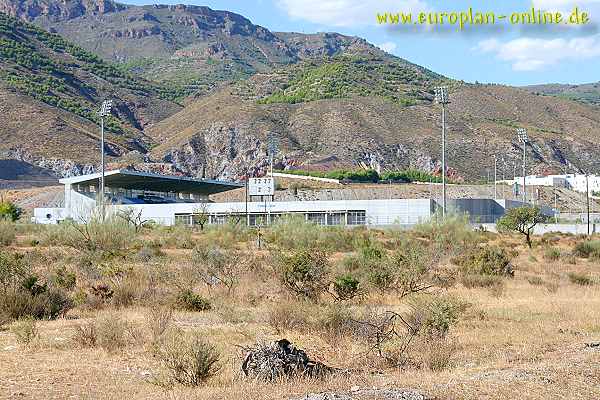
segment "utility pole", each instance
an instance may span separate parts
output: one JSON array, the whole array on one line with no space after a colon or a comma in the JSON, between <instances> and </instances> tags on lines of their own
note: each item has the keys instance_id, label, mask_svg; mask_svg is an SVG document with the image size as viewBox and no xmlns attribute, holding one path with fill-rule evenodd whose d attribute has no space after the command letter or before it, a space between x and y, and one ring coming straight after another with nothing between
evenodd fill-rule
<instances>
[{"instance_id":1,"label":"utility pole","mask_svg":"<svg viewBox=\"0 0 600 400\"><path fill-rule=\"evenodd\" d=\"M245 208L246 222L246 226L247 226L251 225L249 223L248 202L248 198L249 174L247 169L246 173L245 186Z\"/></svg>"},{"instance_id":2,"label":"utility pole","mask_svg":"<svg viewBox=\"0 0 600 400\"><path fill-rule=\"evenodd\" d=\"M446 137L445 114L445 106L449 103L447 87L437 87L434 89L435 93L435 98L438 103L442 105L442 198L443 196L442 205L442 215L445 220L446 215L447 207L446 179Z\"/></svg>"},{"instance_id":3,"label":"utility pole","mask_svg":"<svg viewBox=\"0 0 600 400\"><path fill-rule=\"evenodd\" d=\"M529 139L528 138L527 132L524 128L520 128L518 129L517 130L517 134L518 138L523 144L523 203L527 203L526 192L526 145Z\"/></svg>"},{"instance_id":4,"label":"utility pole","mask_svg":"<svg viewBox=\"0 0 600 400\"><path fill-rule=\"evenodd\" d=\"M104 118L110 115L112 106L112 101L111 99L103 101L100 111L99 110L98 114L100 118L101 126L101 143L100 147L101 153L101 168L100 191L100 199L101 213L102 223L105 219L105 163L104 150L105 146L104 131Z\"/></svg>"},{"instance_id":5,"label":"utility pole","mask_svg":"<svg viewBox=\"0 0 600 400\"><path fill-rule=\"evenodd\" d=\"M270 166L270 177L274 186L273 166L274 162L274 155L277 150L277 144L275 138L272 133L269 133L268 136L267 150L268 150ZM271 223L271 208L269 203L269 209L265 210L267 214L267 224L270 225ZM273 194L271 197L271 202L275 201L274 200L274 191ZM266 199L265 201L265 209L267 206ZM273 187L274 190L276 189Z\"/></svg>"},{"instance_id":6,"label":"utility pole","mask_svg":"<svg viewBox=\"0 0 600 400\"><path fill-rule=\"evenodd\" d=\"M586 193L587 213L587 232L588 238L590 235L590 205L589 186L589 176L586 170Z\"/></svg>"},{"instance_id":7,"label":"utility pole","mask_svg":"<svg viewBox=\"0 0 600 400\"><path fill-rule=\"evenodd\" d=\"M497 200L497 157L494 153L494 199Z\"/></svg>"}]
</instances>

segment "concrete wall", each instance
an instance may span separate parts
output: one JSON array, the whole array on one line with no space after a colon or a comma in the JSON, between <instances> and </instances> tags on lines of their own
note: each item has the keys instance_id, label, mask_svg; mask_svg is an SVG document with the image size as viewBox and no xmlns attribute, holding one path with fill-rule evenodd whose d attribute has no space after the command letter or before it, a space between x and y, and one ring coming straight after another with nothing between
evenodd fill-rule
<instances>
[{"instance_id":1,"label":"concrete wall","mask_svg":"<svg viewBox=\"0 0 600 400\"><path fill-rule=\"evenodd\" d=\"M587 224L539 224L534 229L534 235L541 235L553 232L557 233L578 234L587 234ZM488 231L493 232L497 232L496 225L494 224L480 224ZM600 224L590 224L590 233L600 232Z\"/></svg>"}]
</instances>

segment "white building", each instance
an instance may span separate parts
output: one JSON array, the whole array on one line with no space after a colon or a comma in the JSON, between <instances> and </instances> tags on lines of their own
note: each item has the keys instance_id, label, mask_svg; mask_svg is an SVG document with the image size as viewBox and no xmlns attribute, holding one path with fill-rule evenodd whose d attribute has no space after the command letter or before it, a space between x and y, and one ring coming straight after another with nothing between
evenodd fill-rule
<instances>
[{"instance_id":1,"label":"white building","mask_svg":"<svg viewBox=\"0 0 600 400\"><path fill-rule=\"evenodd\" d=\"M579 192L586 192L586 176L582 174L567 174L565 175L530 175L525 177L525 182L527 186L550 186L566 188ZM588 175L589 185L589 189L590 193L596 192L600 192L600 176L592 175ZM514 184L515 182L519 185L523 185L523 176L517 177L513 180L498 181L502 183Z\"/></svg>"},{"instance_id":2,"label":"white building","mask_svg":"<svg viewBox=\"0 0 600 400\"><path fill-rule=\"evenodd\" d=\"M140 215L143 220L151 220L164 225L172 225L178 223L193 224L201 213L209 215L209 224L221 224L232 219L254 225L272 222L283 215L292 214L301 215L305 220L324 225L372 225L376 226L391 225L409 226L428 221L441 206L433 199L352 200L334 201L300 201L282 202L260 201L212 203L208 199L208 195L243 187L241 184L219 181L167 176L122 170L114 170L105 173L105 186L107 214L129 209ZM89 221L98 210L97 203L100 173L59 180L65 185L65 208L38 208L34 210L34 223L58 223L66 219L82 222ZM477 199L448 200L448 211L469 215L472 222L485 223L494 222L503 215L505 209L520 206L520 202L508 200Z\"/></svg>"}]
</instances>

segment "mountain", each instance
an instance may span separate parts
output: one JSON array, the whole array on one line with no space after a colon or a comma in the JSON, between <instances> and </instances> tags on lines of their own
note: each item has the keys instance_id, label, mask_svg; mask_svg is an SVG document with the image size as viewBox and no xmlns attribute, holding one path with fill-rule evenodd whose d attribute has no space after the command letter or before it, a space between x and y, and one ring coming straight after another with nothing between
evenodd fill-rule
<instances>
[{"instance_id":1,"label":"mountain","mask_svg":"<svg viewBox=\"0 0 600 400\"><path fill-rule=\"evenodd\" d=\"M562 84L547 84L526 86L525 88L533 93L554 96L565 98L581 102L587 104L600 105L600 82L592 83L576 85Z\"/></svg>"},{"instance_id":2,"label":"mountain","mask_svg":"<svg viewBox=\"0 0 600 400\"><path fill-rule=\"evenodd\" d=\"M271 71L273 67L291 64L309 58L315 58L374 47L362 39L333 33L314 34L274 33L235 13L213 10L207 7L184 5L157 5L139 6L119 4L109 0L0 0L0 11L35 24L60 35L109 61L122 63L133 72L153 80L177 85L188 93L207 93L224 82L238 81L259 72Z\"/></svg>"},{"instance_id":3,"label":"mountain","mask_svg":"<svg viewBox=\"0 0 600 400\"><path fill-rule=\"evenodd\" d=\"M169 89L133 76L108 63L57 35L49 33L35 26L0 13L0 151L11 157L52 163L52 160L75 160L79 163L88 164L94 163L98 154L99 119L95 111L103 99L110 97L115 101L113 115L106 119L107 149L110 156L118 157L135 150L144 154L152 143L143 133L143 129L165 118L182 108L171 99L178 95ZM59 161L52 169L72 168Z\"/></svg>"},{"instance_id":4,"label":"mountain","mask_svg":"<svg viewBox=\"0 0 600 400\"><path fill-rule=\"evenodd\" d=\"M454 180L480 180L493 170L493 155L498 155L499 176L511 174L521 162L522 151L515 134L516 127L527 127L531 141L528 145L528 164L535 173L587 170L600 172L600 107L523 88L495 85L474 85L452 80L385 52L359 38L332 33L301 34L271 32L234 13L195 6L131 6L104 0L0 0L0 9L64 36L78 45L13 18L5 30L17 30L10 40L28 44L21 53L0 59L9 75L0 82L0 94L5 113L0 117L2 145L9 157L72 172L72 163L90 165L97 157L97 126L92 107L109 94L117 99L116 116L109 121L111 161L135 165L139 168L165 170L199 176L237 179L249 172L265 171L267 136L274 137L278 145L276 168L349 168L403 169L411 167L431 171L440 170L440 108L433 100L433 86L448 85L452 102L447 109L448 161ZM26 84L15 78L17 69L25 71ZM57 49L49 45L53 40L62 43ZM53 64L42 64L46 53ZM81 102L82 107L71 107L71 101ZM171 100L181 101L183 108Z\"/></svg>"},{"instance_id":5,"label":"mountain","mask_svg":"<svg viewBox=\"0 0 600 400\"><path fill-rule=\"evenodd\" d=\"M432 88L442 82L450 87L451 103L448 107L448 156L450 169L456 179L481 180L488 170L493 172L493 154L498 156L501 173L509 177L521 162L522 152L515 133L517 127L527 127L531 139L528 163L536 173L574 171L583 168L600 171L600 109L563 99L532 94L526 90L501 85L472 85L448 80L432 72L399 59L380 58L373 56L356 57L338 56L318 62L307 62L256 76L188 104L184 109L147 130L147 134L160 144L149 153L155 159L171 163L188 174L237 178L244 175L249 167L253 171L266 169L266 144L268 135L275 136L281 150L275 160L278 168L359 168L394 169L415 168L433 171L440 169L440 107L433 102Z\"/></svg>"}]
</instances>

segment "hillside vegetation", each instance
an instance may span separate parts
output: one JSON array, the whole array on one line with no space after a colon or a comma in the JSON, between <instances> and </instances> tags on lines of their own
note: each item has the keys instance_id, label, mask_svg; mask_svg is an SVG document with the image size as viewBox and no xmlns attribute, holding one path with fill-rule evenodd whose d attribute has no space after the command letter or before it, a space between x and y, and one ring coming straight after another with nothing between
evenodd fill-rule
<instances>
[{"instance_id":1,"label":"hillside vegetation","mask_svg":"<svg viewBox=\"0 0 600 400\"><path fill-rule=\"evenodd\" d=\"M298 103L324 99L342 98L356 96L371 96L384 98L403 105L414 105L419 103L432 101L434 83L442 80L441 76L422 68L418 68L399 59L381 58L373 56L365 55L363 56L340 56L322 60L303 63L290 68L288 72L288 79L283 88L270 95L259 100L260 104L279 103Z\"/></svg>"}]
</instances>

